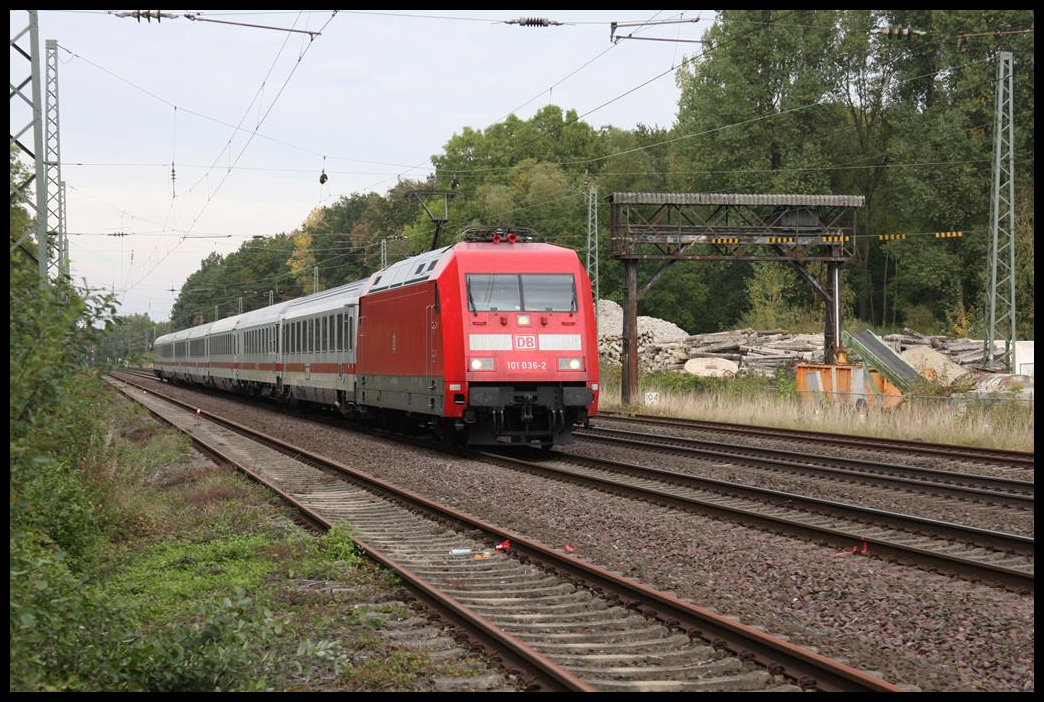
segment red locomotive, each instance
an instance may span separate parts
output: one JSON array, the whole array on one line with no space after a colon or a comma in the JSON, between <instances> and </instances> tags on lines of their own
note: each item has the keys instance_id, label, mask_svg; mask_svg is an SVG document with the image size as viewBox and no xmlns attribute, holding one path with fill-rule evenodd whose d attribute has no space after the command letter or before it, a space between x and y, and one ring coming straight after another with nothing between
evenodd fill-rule
<instances>
[{"instance_id":1,"label":"red locomotive","mask_svg":"<svg viewBox=\"0 0 1044 702\"><path fill-rule=\"evenodd\" d=\"M573 426L585 423L596 411L599 387L596 329L590 282L574 250L531 241L501 228L466 231L465 241L400 261L361 281L160 337L155 341L155 372L162 377L297 402L310 402L336 406L343 414L397 427L427 426L448 440L471 445L538 444L545 447L570 441Z\"/></svg>"}]
</instances>

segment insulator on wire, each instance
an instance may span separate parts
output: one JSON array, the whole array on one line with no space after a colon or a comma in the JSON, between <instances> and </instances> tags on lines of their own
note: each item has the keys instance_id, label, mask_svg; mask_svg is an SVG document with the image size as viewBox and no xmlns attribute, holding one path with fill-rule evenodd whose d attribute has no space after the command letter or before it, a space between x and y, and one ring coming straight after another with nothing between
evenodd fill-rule
<instances>
[{"instance_id":1,"label":"insulator on wire","mask_svg":"<svg viewBox=\"0 0 1044 702\"><path fill-rule=\"evenodd\" d=\"M561 25L562 22L551 20L547 18L529 17L525 17L515 20L508 20L504 23L511 24L518 24L519 26L530 27L545 27L553 25Z\"/></svg>"}]
</instances>

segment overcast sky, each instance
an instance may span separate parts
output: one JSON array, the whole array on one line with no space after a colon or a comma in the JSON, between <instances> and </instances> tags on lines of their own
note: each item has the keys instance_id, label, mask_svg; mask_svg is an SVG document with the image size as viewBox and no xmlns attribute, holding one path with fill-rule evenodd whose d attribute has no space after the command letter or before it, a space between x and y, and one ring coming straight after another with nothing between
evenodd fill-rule
<instances>
[{"instance_id":1,"label":"overcast sky","mask_svg":"<svg viewBox=\"0 0 1044 702\"><path fill-rule=\"evenodd\" d=\"M46 39L57 40L62 177L67 185L67 217L74 281L114 290L121 302L120 314L148 313L153 320L167 321L179 288L209 252L230 253L252 235L291 232L314 208L355 192L385 193L400 178L426 178L432 158L463 126L482 130L513 113L526 120L549 102L576 111L593 127L672 126L679 94L672 69L700 49L697 43L629 40L610 42L610 22L701 18L699 22L643 28L636 36L696 40L713 21L713 11L549 11L545 10L415 11L326 11L201 11L204 18L323 32L319 36L175 18L146 22L95 11L40 11L41 52ZM565 25L526 28L503 20L542 16ZM31 119L25 104L11 100L12 131ZM28 62L11 52L12 83L29 76ZM28 13L11 10L12 36L28 24ZM322 187L318 177L324 166L330 180Z\"/></svg>"}]
</instances>

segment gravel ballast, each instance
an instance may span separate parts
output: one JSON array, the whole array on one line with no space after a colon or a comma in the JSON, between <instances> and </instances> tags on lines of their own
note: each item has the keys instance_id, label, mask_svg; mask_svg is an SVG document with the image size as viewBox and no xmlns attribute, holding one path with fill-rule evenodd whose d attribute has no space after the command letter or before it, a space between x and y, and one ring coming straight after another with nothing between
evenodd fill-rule
<instances>
[{"instance_id":1,"label":"gravel ballast","mask_svg":"<svg viewBox=\"0 0 1044 702\"><path fill-rule=\"evenodd\" d=\"M1033 691L1033 596L969 582L868 557L837 553L834 549L706 517L639 502L482 463L443 456L254 405L245 405L221 396L191 393L193 403L362 470L559 548L575 546L577 556L741 620L864 669L877 671L888 681L929 691ZM181 394L190 391L164 386Z\"/></svg>"}]
</instances>

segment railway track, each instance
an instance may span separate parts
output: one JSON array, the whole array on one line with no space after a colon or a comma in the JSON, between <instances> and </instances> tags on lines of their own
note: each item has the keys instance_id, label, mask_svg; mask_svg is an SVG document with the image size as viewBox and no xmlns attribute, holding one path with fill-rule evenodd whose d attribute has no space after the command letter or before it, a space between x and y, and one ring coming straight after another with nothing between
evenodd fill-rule
<instances>
[{"instance_id":1,"label":"railway track","mask_svg":"<svg viewBox=\"0 0 1044 702\"><path fill-rule=\"evenodd\" d=\"M319 525L350 521L360 548L398 573L420 596L465 628L514 667L526 671L539 686L549 689L635 691L654 690L696 691L843 690L899 690L885 681L555 550L326 459L256 434L227 422L215 426L210 415L188 405L170 411L153 390L128 394L192 435L211 452L267 484Z\"/></svg>"},{"instance_id":2,"label":"railway track","mask_svg":"<svg viewBox=\"0 0 1044 702\"><path fill-rule=\"evenodd\" d=\"M556 452L527 460L498 453L475 452L479 456L500 465L723 518L761 528L825 542L839 549L858 549L873 556L886 557L949 573L1020 589L1033 589L1034 538L830 501L628 463Z\"/></svg>"},{"instance_id":3,"label":"railway track","mask_svg":"<svg viewBox=\"0 0 1044 702\"><path fill-rule=\"evenodd\" d=\"M1034 502L1034 481L955 472L875 461L821 455L810 451L811 446L800 452L718 441L651 434L626 430L594 427L586 429L578 429L573 433L579 439L678 452L691 456L731 462L788 473L796 473L948 496L966 500L1011 506L1032 511Z\"/></svg>"},{"instance_id":4,"label":"railway track","mask_svg":"<svg viewBox=\"0 0 1044 702\"><path fill-rule=\"evenodd\" d=\"M883 451L896 452L906 455L917 455L956 460L998 464L1002 466L1032 470L1034 466L1034 454L1030 452L940 444L907 440L852 436L826 432L808 431L688 419L659 417L600 411L595 420L595 426L599 426L598 419L619 420L650 427L672 427L686 429L711 431L720 434L777 439L795 442L805 446L812 444L825 444L870 451L879 453Z\"/></svg>"},{"instance_id":5,"label":"railway track","mask_svg":"<svg viewBox=\"0 0 1044 702\"><path fill-rule=\"evenodd\" d=\"M947 573L1024 590L1033 588L1033 538L843 503L701 477L680 472L560 453L533 452L533 460L523 460L499 453L466 451L455 454L480 458L520 470L704 513L753 526L830 544L839 549L859 548L874 557L885 557ZM738 460L734 452L727 460ZM757 463L766 460L746 458Z\"/></svg>"}]
</instances>

